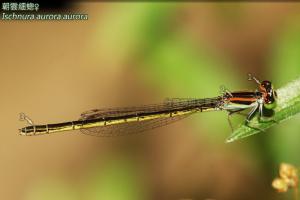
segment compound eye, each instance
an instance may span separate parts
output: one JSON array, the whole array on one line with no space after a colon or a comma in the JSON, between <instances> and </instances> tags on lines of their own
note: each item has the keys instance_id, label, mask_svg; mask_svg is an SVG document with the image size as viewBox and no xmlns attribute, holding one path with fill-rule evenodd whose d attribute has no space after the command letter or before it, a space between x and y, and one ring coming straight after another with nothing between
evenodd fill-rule
<instances>
[{"instance_id":1,"label":"compound eye","mask_svg":"<svg viewBox=\"0 0 300 200\"><path fill-rule=\"evenodd\" d=\"M270 81L266 81L266 80L262 82L262 85L265 86L271 86L271 82Z\"/></svg>"}]
</instances>

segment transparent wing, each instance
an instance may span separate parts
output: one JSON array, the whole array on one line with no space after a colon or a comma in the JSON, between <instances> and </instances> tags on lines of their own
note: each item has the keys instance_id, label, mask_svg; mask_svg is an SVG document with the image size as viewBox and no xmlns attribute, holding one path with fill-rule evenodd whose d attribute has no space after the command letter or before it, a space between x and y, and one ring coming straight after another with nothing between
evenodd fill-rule
<instances>
[{"instance_id":1,"label":"transparent wing","mask_svg":"<svg viewBox=\"0 0 300 200\"><path fill-rule=\"evenodd\" d=\"M105 109L95 109L87 111L82 113L80 118L79 120L95 119L109 117L113 117L129 115L133 114L137 115L141 113L149 113L157 111L160 111L177 108L183 108L189 106L193 106L201 104L202 99L188 98L172 98L170 99L166 99L163 103L159 104L153 104L135 107L124 107Z\"/></svg>"},{"instance_id":2,"label":"transparent wing","mask_svg":"<svg viewBox=\"0 0 300 200\"><path fill-rule=\"evenodd\" d=\"M149 130L167 125L171 123L175 122L188 116L192 114L186 114L188 115L184 115L173 117L165 118L161 118L138 122L132 122L114 125L112 125L97 127L86 129L81 129L80 131L84 134L95 136L111 137L114 136L122 136L132 134L142 133Z\"/></svg>"},{"instance_id":3,"label":"transparent wing","mask_svg":"<svg viewBox=\"0 0 300 200\"><path fill-rule=\"evenodd\" d=\"M167 99L162 103L136 107L115 108L109 109L96 109L85 112L81 114L80 120L98 119L102 118L104 119L107 117L118 117L130 115L136 115L155 112L184 108L198 106L216 106L219 102L219 97L215 98L205 99L183 98L179 98ZM170 124L186 117L193 113L189 113L189 114L164 118L150 119L152 120L133 122L128 122L120 124L111 125L95 127L86 129L81 129L80 131L85 134L89 135L98 136L115 136L132 134L142 132Z\"/></svg>"}]
</instances>

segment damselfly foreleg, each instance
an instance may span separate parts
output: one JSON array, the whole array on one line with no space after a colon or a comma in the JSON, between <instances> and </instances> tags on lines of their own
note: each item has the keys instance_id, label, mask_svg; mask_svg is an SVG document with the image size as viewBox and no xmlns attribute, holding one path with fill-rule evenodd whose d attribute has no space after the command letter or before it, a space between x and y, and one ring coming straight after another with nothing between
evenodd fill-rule
<instances>
[{"instance_id":1,"label":"damselfly foreleg","mask_svg":"<svg viewBox=\"0 0 300 200\"><path fill-rule=\"evenodd\" d=\"M257 104L249 113L244 123L244 125L250 128L260 131L265 132L263 129L257 127L251 126L249 124L250 122L255 116L259 111L260 103L257 103ZM260 120L260 114L259 112L258 121Z\"/></svg>"}]
</instances>

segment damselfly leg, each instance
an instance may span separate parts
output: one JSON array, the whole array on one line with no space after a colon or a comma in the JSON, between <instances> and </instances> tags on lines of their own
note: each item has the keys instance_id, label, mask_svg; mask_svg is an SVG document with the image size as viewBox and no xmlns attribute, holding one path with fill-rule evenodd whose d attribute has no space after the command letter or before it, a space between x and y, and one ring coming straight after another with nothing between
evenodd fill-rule
<instances>
[{"instance_id":1,"label":"damselfly leg","mask_svg":"<svg viewBox=\"0 0 300 200\"><path fill-rule=\"evenodd\" d=\"M257 103L257 104L249 113L246 119L244 124L248 127L250 128L264 132L264 130L257 127L256 127L249 125L250 121L254 118L257 113L258 115L258 121L260 121L262 113L260 111L260 107L263 105L259 103Z\"/></svg>"},{"instance_id":2,"label":"damselfly leg","mask_svg":"<svg viewBox=\"0 0 300 200\"><path fill-rule=\"evenodd\" d=\"M239 109L241 110L232 111L228 111L227 118L229 124L232 132L234 132L234 129L231 121L231 117L235 114L238 114L243 116L247 116L248 115L244 113L240 113L245 110L243 109Z\"/></svg>"}]
</instances>

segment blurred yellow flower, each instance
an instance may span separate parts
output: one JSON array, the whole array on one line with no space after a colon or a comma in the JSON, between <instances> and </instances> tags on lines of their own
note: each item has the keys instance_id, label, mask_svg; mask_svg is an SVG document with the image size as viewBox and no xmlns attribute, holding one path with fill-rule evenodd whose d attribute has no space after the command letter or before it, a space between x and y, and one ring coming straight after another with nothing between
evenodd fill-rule
<instances>
[{"instance_id":1,"label":"blurred yellow flower","mask_svg":"<svg viewBox=\"0 0 300 200\"><path fill-rule=\"evenodd\" d=\"M274 188L279 192L286 192L288 189L288 185L284 180L280 178L275 178L277 179L274 179L272 183L272 187Z\"/></svg>"},{"instance_id":2,"label":"blurred yellow flower","mask_svg":"<svg viewBox=\"0 0 300 200\"><path fill-rule=\"evenodd\" d=\"M298 171L296 167L290 164L284 163L283 162L280 166L279 174L282 179L287 183L289 187L297 187L298 185Z\"/></svg>"},{"instance_id":3,"label":"blurred yellow flower","mask_svg":"<svg viewBox=\"0 0 300 200\"><path fill-rule=\"evenodd\" d=\"M279 178L275 178L272 183L272 187L278 191L279 192L288 192L286 191L290 188L293 188L297 190L299 178L298 180L298 171L296 167L290 164L286 163L281 163L280 165L279 174Z\"/></svg>"}]
</instances>

